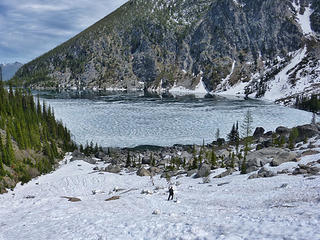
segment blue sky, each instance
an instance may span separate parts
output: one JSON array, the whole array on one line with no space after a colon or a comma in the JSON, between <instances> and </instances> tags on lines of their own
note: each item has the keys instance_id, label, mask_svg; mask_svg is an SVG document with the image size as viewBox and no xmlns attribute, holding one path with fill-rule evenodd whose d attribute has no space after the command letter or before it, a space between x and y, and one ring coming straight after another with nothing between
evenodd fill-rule
<instances>
[{"instance_id":1,"label":"blue sky","mask_svg":"<svg viewBox=\"0 0 320 240\"><path fill-rule=\"evenodd\" d=\"M72 37L110 13L129 0L37 0L0 0L0 63L8 63L17 61L26 63L48 51Z\"/></svg>"}]
</instances>

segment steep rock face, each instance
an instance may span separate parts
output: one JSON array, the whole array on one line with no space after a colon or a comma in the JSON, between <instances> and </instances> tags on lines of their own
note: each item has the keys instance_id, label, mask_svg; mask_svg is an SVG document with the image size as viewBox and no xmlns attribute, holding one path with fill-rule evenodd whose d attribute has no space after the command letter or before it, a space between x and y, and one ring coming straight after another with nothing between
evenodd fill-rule
<instances>
[{"instance_id":1,"label":"steep rock face","mask_svg":"<svg viewBox=\"0 0 320 240\"><path fill-rule=\"evenodd\" d=\"M156 91L167 90L180 85L186 89L196 89L201 79L207 91L220 92L226 90L233 94L239 93L257 97L264 97L267 91L272 91L276 75L288 65L298 52L306 49L296 65L295 74L286 75L284 85L291 89L303 77L309 87L320 82L317 72L320 68L319 63L320 6L317 0L208 0L189 1L177 0L131 0L116 11L62 45L27 64L17 74L14 81L35 87L68 87L79 88L84 87L106 89L111 88L134 89L147 89ZM297 89L271 100L276 100L302 93L304 89Z\"/></svg>"}]
</instances>

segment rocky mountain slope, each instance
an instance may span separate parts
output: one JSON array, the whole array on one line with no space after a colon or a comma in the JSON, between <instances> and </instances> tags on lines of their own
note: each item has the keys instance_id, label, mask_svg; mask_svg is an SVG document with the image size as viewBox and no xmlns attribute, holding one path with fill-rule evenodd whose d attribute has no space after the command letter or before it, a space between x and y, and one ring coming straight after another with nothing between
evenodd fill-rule
<instances>
[{"instance_id":1,"label":"rocky mountain slope","mask_svg":"<svg viewBox=\"0 0 320 240\"><path fill-rule=\"evenodd\" d=\"M16 63L0 64L0 66L2 73L2 80L5 81L10 80L15 74L22 66L24 64L22 64L18 62L14 62Z\"/></svg>"},{"instance_id":2,"label":"rocky mountain slope","mask_svg":"<svg viewBox=\"0 0 320 240\"><path fill-rule=\"evenodd\" d=\"M208 0L192 1L174 0L130 0L114 12L70 40L24 66L15 76L15 83L36 87L44 87L114 89L146 89L154 91L218 92L229 94L244 94L256 97L264 97L273 101L278 100L289 102L298 94L318 93L320 80L319 76L320 68L319 54L320 48L320 3L316 0Z\"/></svg>"}]
</instances>

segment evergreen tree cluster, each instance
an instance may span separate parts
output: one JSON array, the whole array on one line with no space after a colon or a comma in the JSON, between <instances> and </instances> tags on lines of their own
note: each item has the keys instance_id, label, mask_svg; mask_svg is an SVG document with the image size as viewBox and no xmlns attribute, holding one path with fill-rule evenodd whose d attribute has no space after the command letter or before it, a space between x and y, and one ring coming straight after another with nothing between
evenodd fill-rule
<instances>
[{"instance_id":1,"label":"evergreen tree cluster","mask_svg":"<svg viewBox=\"0 0 320 240\"><path fill-rule=\"evenodd\" d=\"M235 144L239 142L240 138L238 123L238 121L235 125L234 123L230 132L227 137L229 141L233 144Z\"/></svg>"},{"instance_id":2,"label":"evergreen tree cluster","mask_svg":"<svg viewBox=\"0 0 320 240\"><path fill-rule=\"evenodd\" d=\"M55 163L56 159L61 157L64 152L73 150L75 146L71 139L70 131L60 122L55 120L54 112L51 106L47 107L44 102L41 107L39 97L36 104L33 96L30 91L19 89L14 90L10 86L9 91L4 88L3 84L0 80L0 181L2 177L10 174L4 170L4 165L14 170L20 179L26 181L30 178L25 170L29 167L37 168L40 173L44 173L50 171ZM22 156L17 152L29 152L31 151L37 154L37 156L41 156L40 159L34 159L30 160L31 156Z\"/></svg>"},{"instance_id":3,"label":"evergreen tree cluster","mask_svg":"<svg viewBox=\"0 0 320 240\"><path fill-rule=\"evenodd\" d=\"M320 95L312 95L310 98L306 97L297 97L296 100L295 106L300 109L308 111L315 113L316 113L320 111Z\"/></svg>"}]
</instances>

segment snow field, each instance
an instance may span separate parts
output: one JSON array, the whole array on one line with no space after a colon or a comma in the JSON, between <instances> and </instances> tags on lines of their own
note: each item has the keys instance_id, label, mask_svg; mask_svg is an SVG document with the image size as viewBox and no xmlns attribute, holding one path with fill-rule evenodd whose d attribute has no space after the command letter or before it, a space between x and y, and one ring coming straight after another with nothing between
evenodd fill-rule
<instances>
[{"instance_id":1,"label":"snow field","mask_svg":"<svg viewBox=\"0 0 320 240\"><path fill-rule=\"evenodd\" d=\"M230 239L234 240L243 239L320 239L319 225L320 221L320 176L307 177L288 175L279 175L275 177L247 180L249 175L240 175L238 171L231 176L220 179L212 178L224 170L219 168L211 174L211 183L203 184L201 179L195 179L183 176L179 178L174 177L170 180L175 186L175 197L178 201L167 201L168 193L168 182L158 176L154 177L155 186L152 186L150 177L139 177L134 173L128 173L122 172L121 175L95 172L91 169L95 166L82 161L74 161L63 165L53 173L37 178L22 186L17 186L15 190L0 196L0 240L26 239L90 239L94 240L103 239ZM320 154L304 157L297 163L287 163L271 169L278 171L285 168L291 170L300 163L306 163L320 159ZM61 196L75 197L80 198L81 202L70 202ZM104 201L113 196L120 196L120 200ZM153 194L141 194L141 190L151 190ZM160 211L158 215L151 214L156 210ZM99 168L104 166L103 162L98 164ZM318 146L316 150L320 150L320 140ZM221 186L217 185L222 183L228 183ZM95 190L96 194L91 193Z\"/></svg>"}]
</instances>

